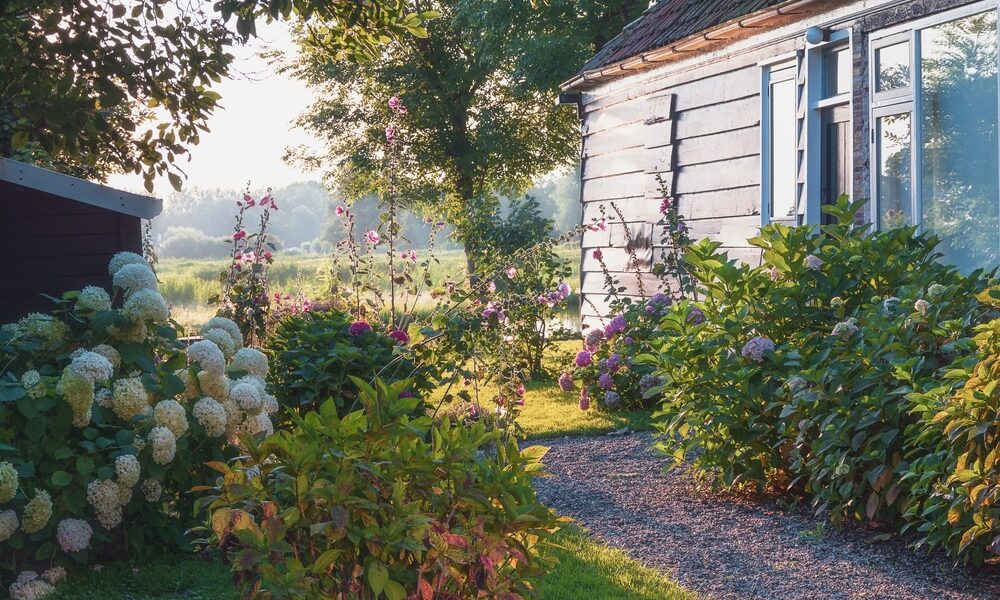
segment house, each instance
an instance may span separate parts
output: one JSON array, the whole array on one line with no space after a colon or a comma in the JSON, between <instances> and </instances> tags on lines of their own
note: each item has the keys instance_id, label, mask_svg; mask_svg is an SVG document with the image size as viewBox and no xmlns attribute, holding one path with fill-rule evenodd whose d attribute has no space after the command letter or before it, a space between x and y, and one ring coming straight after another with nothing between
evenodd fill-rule
<instances>
[{"instance_id":1,"label":"house","mask_svg":"<svg viewBox=\"0 0 1000 600\"><path fill-rule=\"evenodd\" d=\"M617 220L615 206L625 220L584 234L582 260L583 316L589 321L606 314L604 276L592 250L602 248L603 260L631 295L658 283L648 272L657 250L660 195L658 177L684 217L693 237L718 239L734 258L759 262L759 254L746 243L766 223L817 224L824 218L820 207L842 194L871 199L864 217L881 229L911 223L942 237L944 258L966 270L1000 265L1000 170L998 166L998 45L996 0L659 0L564 84L560 101L577 104L582 124L582 198L585 222L604 213Z\"/></svg>"},{"instance_id":2,"label":"house","mask_svg":"<svg viewBox=\"0 0 1000 600\"><path fill-rule=\"evenodd\" d=\"M162 204L160 200L117 190L59 173L7 159L0 159L0 323L14 321L29 312L49 310L54 305L41 294L59 297L63 292L89 285L112 286L107 266L111 256L120 251L142 252L141 219L149 219L160 213Z\"/></svg>"}]
</instances>

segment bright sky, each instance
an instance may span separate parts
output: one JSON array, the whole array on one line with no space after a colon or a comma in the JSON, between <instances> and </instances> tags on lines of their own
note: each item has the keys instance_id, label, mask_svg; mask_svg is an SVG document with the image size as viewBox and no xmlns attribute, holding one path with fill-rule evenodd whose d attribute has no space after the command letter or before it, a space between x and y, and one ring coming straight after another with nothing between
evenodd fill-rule
<instances>
[{"instance_id":1,"label":"bright sky","mask_svg":"<svg viewBox=\"0 0 1000 600\"><path fill-rule=\"evenodd\" d=\"M184 187L221 188L242 188L249 179L253 187L279 187L290 183L318 179L318 174L305 172L281 161L286 147L310 143L311 138L306 132L292 127L291 122L311 104L314 95L304 84L288 75L279 74L263 59L257 56L260 51L273 49L292 50L294 46L284 23L258 24L259 38L242 47L234 48L234 79L224 81L215 88L222 96L222 110L217 110L207 123L212 131L202 134L200 145L191 148L190 163L184 159L177 165L189 175ZM145 194L141 175L114 175L109 180L109 185ZM154 196L165 197L172 193L172 188L165 179L156 183Z\"/></svg>"}]
</instances>

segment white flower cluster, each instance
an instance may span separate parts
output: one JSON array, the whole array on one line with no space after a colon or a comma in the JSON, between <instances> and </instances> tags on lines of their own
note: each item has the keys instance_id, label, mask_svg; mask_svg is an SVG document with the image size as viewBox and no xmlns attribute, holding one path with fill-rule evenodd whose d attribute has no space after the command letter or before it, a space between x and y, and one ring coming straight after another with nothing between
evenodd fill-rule
<instances>
[{"instance_id":1,"label":"white flower cluster","mask_svg":"<svg viewBox=\"0 0 1000 600\"><path fill-rule=\"evenodd\" d=\"M139 481L140 477L140 464L136 456L127 454L116 457L115 464L115 469L118 483L132 489Z\"/></svg>"},{"instance_id":2,"label":"white flower cluster","mask_svg":"<svg viewBox=\"0 0 1000 600\"><path fill-rule=\"evenodd\" d=\"M110 360L101 354L91 351L85 351L73 359L67 368L74 376L88 380L93 383L105 382L113 376L114 366Z\"/></svg>"},{"instance_id":3,"label":"white flower cluster","mask_svg":"<svg viewBox=\"0 0 1000 600\"><path fill-rule=\"evenodd\" d=\"M116 415L123 420L129 421L134 417L145 413L149 408L148 394L139 378L126 378L115 381L113 389L112 408Z\"/></svg>"},{"instance_id":4,"label":"white flower cluster","mask_svg":"<svg viewBox=\"0 0 1000 600\"><path fill-rule=\"evenodd\" d=\"M144 289L153 290L157 290L157 281L154 273L144 261L141 265L137 263L126 265L118 270L113 276L113 285L117 288L121 289L125 292L126 297Z\"/></svg>"},{"instance_id":5,"label":"white flower cluster","mask_svg":"<svg viewBox=\"0 0 1000 600\"><path fill-rule=\"evenodd\" d=\"M159 481L152 479L143 480L141 487L145 498L148 502L158 502L162 494L162 486Z\"/></svg>"},{"instance_id":6,"label":"white flower cluster","mask_svg":"<svg viewBox=\"0 0 1000 600\"><path fill-rule=\"evenodd\" d=\"M221 402L228 399L231 382L226 375L213 373L206 371L200 371L197 376L200 389L206 395L216 399Z\"/></svg>"},{"instance_id":7,"label":"white flower cluster","mask_svg":"<svg viewBox=\"0 0 1000 600\"><path fill-rule=\"evenodd\" d=\"M56 537L58 543L63 552L68 553L78 552L89 547L90 541L93 534L93 530L87 521L80 519L69 518L61 521L57 526Z\"/></svg>"},{"instance_id":8,"label":"white flower cluster","mask_svg":"<svg viewBox=\"0 0 1000 600\"><path fill-rule=\"evenodd\" d=\"M39 600L53 593L55 589L53 585L43 579L39 578L37 573L33 571L23 571L18 576L14 583L8 589L11 600Z\"/></svg>"},{"instance_id":9,"label":"white flower cluster","mask_svg":"<svg viewBox=\"0 0 1000 600\"><path fill-rule=\"evenodd\" d=\"M226 433L227 417L224 407L217 401L210 397L204 397L196 402L193 407L193 414L197 421L205 430L206 434L210 437L217 437Z\"/></svg>"},{"instance_id":10,"label":"white flower cluster","mask_svg":"<svg viewBox=\"0 0 1000 600\"><path fill-rule=\"evenodd\" d=\"M118 252L109 260L108 273L113 276L122 268L131 264L135 264L146 265L148 268L148 263L144 257L136 253L130 252Z\"/></svg>"},{"instance_id":11,"label":"white flower cluster","mask_svg":"<svg viewBox=\"0 0 1000 600\"><path fill-rule=\"evenodd\" d=\"M14 510L8 509L9 510L0 511L0 542L6 541L9 538L14 534L19 526L19 522L16 514Z\"/></svg>"},{"instance_id":12,"label":"white flower cluster","mask_svg":"<svg viewBox=\"0 0 1000 600\"><path fill-rule=\"evenodd\" d=\"M92 352L96 353L104 357L113 365L114 369L118 369L121 364L121 358L119 352L113 347L107 344L99 344L92 349Z\"/></svg>"},{"instance_id":13,"label":"white flower cluster","mask_svg":"<svg viewBox=\"0 0 1000 600\"><path fill-rule=\"evenodd\" d=\"M120 503L119 487L113 480L94 480L87 486L87 498L96 513L98 520L105 529L110 530L120 524L122 517L122 507Z\"/></svg>"},{"instance_id":14,"label":"white flower cluster","mask_svg":"<svg viewBox=\"0 0 1000 600\"><path fill-rule=\"evenodd\" d=\"M274 434L274 427L268 415L264 412L260 412L256 414L247 416L242 425L243 431L250 435L255 435L263 432L267 436Z\"/></svg>"},{"instance_id":15,"label":"white flower cluster","mask_svg":"<svg viewBox=\"0 0 1000 600\"><path fill-rule=\"evenodd\" d=\"M837 323L833 329L831 335L843 339L847 339L849 338L859 331L859 327L857 326L856 319L852 318L838 323Z\"/></svg>"},{"instance_id":16,"label":"white flower cluster","mask_svg":"<svg viewBox=\"0 0 1000 600\"><path fill-rule=\"evenodd\" d=\"M13 499L17 492L19 484L19 478L17 472L11 463L4 461L0 463L0 503L7 502Z\"/></svg>"},{"instance_id":17,"label":"white flower cluster","mask_svg":"<svg viewBox=\"0 0 1000 600\"><path fill-rule=\"evenodd\" d=\"M243 348L244 344L242 333L238 325L233 321L227 318L221 317L214 317L206 323L203 330L208 331L214 329L220 329L228 333L233 342L234 348L237 350Z\"/></svg>"},{"instance_id":18,"label":"white flower cluster","mask_svg":"<svg viewBox=\"0 0 1000 600\"><path fill-rule=\"evenodd\" d=\"M47 389L41 379L40 373L36 370L29 370L24 373L21 378L21 382L29 397L36 399L42 397L46 394Z\"/></svg>"},{"instance_id":19,"label":"white flower cluster","mask_svg":"<svg viewBox=\"0 0 1000 600\"><path fill-rule=\"evenodd\" d=\"M95 393L94 399L94 403L103 408L111 409L113 405L112 400L112 391L106 388L102 388Z\"/></svg>"},{"instance_id":20,"label":"white flower cluster","mask_svg":"<svg viewBox=\"0 0 1000 600\"><path fill-rule=\"evenodd\" d=\"M185 388L183 392L178 396L181 401L188 401L195 398L199 395L198 381L195 375L187 368L178 370L174 373L183 383Z\"/></svg>"},{"instance_id":21,"label":"white flower cluster","mask_svg":"<svg viewBox=\"0 0 1000 600\"><path fill-rule=\"evenodd\" d=\"M216 345L222 352L226 359L230 359L235 353L237 349L231 336L224 330L216 328L204 330L202 334L203 339L210 341Z\"/></svg>"},{"instance_id":22,"label":"white flower cluster","mask_svg":"<svg viewBox=\"0 0 1000 600\"><path fill-rule=\"evenodd\" d=\"M123 306L122 314L130 320L157 323L167 322L169 316L169 310L166 302L160 293L154 289L138 289L130 295Z\"/></svg>"},{"instance_id":23,"label":"white flower cluster","mask_svg":"<svg viewBox=\"0 0 1000 600\"><path fill-rule=\"evenodd\" d=\"M181 438L189 427L184 406L172 398L158 402L154 409L154 419L157 425L161 427L165 427L170 430L175 438Z\"/></svg>"},{"instance_id":24,"label":"white flower cluster","mask_svg":"<svg viewBox=\"0 0 1000 600\"><path fill-rule=\"evenodd\" d=\"M41 575L42 579L47 580L50 584L55 585L65 578L67 574L65 569L59 565L55 567L52 567L44 571Z\"/></svg>"},{"instance_id":25,"label":"white flower cluster","mask_svg":"<svg viewBox=\"0 0 1000 600\"><path fill-rule=\"evenodd\" d=\"M930 305L926 300L922 299L917 299L914 304L914 309L922 315L926 315L930 307Z\"/></svg>"},{"instance_id":26,"label":"white flower cluster","mask_svg":"<svg viewBox=\"0 0 1000 600\"><path fill-rule=\"evenodd\" d=\"M187 355L189 363L195 363L199 365L202 370L214 374L220 375L224 373L225 369L225 357L223 353L216 344L209 340L200 340L191 344L187 349Z\"/></svg>"},{"instance_id":27,"label":"white flower cluster","mask_svg":"<svg viewBox=\"0 0 1000 600\"><path fill-rule=\"evenodd\" d=\"M258 390L262 403L263 409L269 414L273 414L277 412L279 408L277 401L273 396L267 393L265 380L263 377L255 375L247 375L237 380L235 384L250 384Z\"/></svg>"},{"instance_id":28,"label":"white flower cluster","mask_svg":"<svg viewBox=\"0 0 1000 600\"><path fill-rule=\"evenodd\" d=\"M82 289L77 298L76 307L77 311L90 311L95 312L111 310L111 299L108 293L103 288L95 286L87 286Z\"/></svg>"},{"instance_id":29,"label":"white flower cluster","mask_svg":"<svg viewBox=\"0 0 1000 600\"><path fill-rule=\"evenodd\" d=\"M229 398L238 403L242 411L250 415L257 414L263 410L263 402L258 388L252 384L248 383L238 383L232 387Z\"/></svg>"},{"instance_id":30,"label":"white flower cluster","mask_svg":"<svg viewBox=\"0 0 1000 600\"><path fill-rule=\"evenodd\" d=\"M265 354L257 349L249 348L242 348L235 354L229 367L229 371L234 372L243 372L261 377L266 377L269 369L268 360Z\"/></svg>"},{"instance_id":31,"label":"white flower cluster","mask_svg":"<svg viewBox=\"0 0 1000 600\"><path fill-rule=\"evenodd\" d=\"M43 490L36 490L34 497L26 504L22 518L22 529L27 533L33 533L45 527L51 517L53 506L49 493Z\"/></svg>"},{"instance_id":32,"label":"white flower cluster","mask_svg":"<svg viewBox=\"0 0 1000 600\"><path fill-rule=\"evenodd\" d=\"M11 327L15 335L37 338L54 345L63 341L67 335L68 329L66 324L49 315L38 313L30 313Z\"/></svg>"},{"instance_id":33,"label":"white flower cluster","mask_svg":"<svg viewBox=\"0 0 1000 600\"><path fill-rule=\"evenodd\" d=\"M176 451L176 438L170 429L162 426L157 426L150 431L147 437L147 441L152 446L153 459L157 464L164 465L171 463L174 459Z\"/></svg>"}]
</instances>

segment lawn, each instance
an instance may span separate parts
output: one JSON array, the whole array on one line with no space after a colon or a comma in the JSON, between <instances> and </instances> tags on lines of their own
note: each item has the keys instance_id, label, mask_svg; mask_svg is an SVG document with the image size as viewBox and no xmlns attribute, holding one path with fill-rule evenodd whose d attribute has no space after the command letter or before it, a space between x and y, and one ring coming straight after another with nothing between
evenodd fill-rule
<instances>
[{"instance_id":1,"label":"lawn","mask_svg":"<svg viewBox=\"0 0 1000 600\"><path fill-rule=\"evenodd\" d=\"M620 550L612 549L595 542L574 525L568 525L557 537L559 566L543 580L540 589L542 599L547 600L694 600L698 597L683 589L655 570L647 568L632 560ZM50 600L167 600L237 600L239 596L230 582L228 566L184 556L168 556L136 568L126 564L109 565L100 572L87 571L71 577Z\"/></svg>"}]
</instances>

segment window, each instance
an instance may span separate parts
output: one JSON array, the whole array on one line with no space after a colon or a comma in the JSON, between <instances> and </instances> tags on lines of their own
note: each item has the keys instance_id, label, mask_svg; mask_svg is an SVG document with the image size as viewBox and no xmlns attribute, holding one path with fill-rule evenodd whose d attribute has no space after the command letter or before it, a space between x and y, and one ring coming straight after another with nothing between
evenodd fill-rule
<instances>
[{"instance_id":1,"label":"window","mask_svg":"<svg viewBox=\"0 0 1000 600\"><path fill-rule=\"evenodd\" d=\"M995 2L989 11L983 3L912 25L909 29L872 41L872 126L874 222L884 229L913 224L940 236L945 259L966 271L1000 264L1000 185L998 153L998 35Z\"/></svg>"},{"instance_id":2,"label":"window","mask_svg":"<svg viewBox=\"0 0 1000 600\"><path fill-rule=\"evenodd\" d=\"M796 63L781 63L764 71L763 150L764 178L762 188L762 212L764 222L792 220L795 216L797 189L796 169L798 147L797 143L798 117L796 107L798 85L796 79Z\"/></svg>"}]
</instances>

